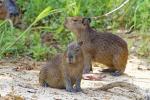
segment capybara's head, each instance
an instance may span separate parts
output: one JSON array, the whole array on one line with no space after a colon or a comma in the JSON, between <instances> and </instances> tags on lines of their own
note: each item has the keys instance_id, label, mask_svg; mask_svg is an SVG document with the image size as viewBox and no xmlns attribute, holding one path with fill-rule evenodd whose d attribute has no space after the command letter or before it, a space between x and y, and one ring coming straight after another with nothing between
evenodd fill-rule
<instances>
[{"instance_id":1,"label":"capybara's head","mask_svg":"<svg viewBox=\"0 0 150 100\"><path fill-rule=\"evenodd\" d=\"M80 17L70 17L66 18L66 19L64 23L64 26L71 31L76 33L77 32L83 31L84 30L90 26L91 19L90 18Z\"/></svg>"},{"instance_id":2,"label":"capybara's head","mask_svg":"<svg viewBox=\"0 0 150 100\"><path fill-rule=\"evenodd\" d=\"M4 19L8 18L13 22L14 26L19 27L20 27L19 24L21 24L20 16L18 7L17 6L15 2L17 1L15 0L0 0L0 19L4 20Z\"/></svg>"},{"instance_id":3,"label":"capybara's head","mask_svg":"<svg viewBox=\"0 0 150 100\"><path fill-rule=\"evenodd\" d=\"M49 32L45 32L41 33L41 41L42 43L51 42L53 41L53 34Z\"/></svg>"},{"instance_id":4,"label":"capybara's head","mask_svg":"<svg viewBox=\"0 0 150 100\"><path fill-rule=\"evenodd\" d=\"M76 63L82 55L81 47L83 43L84 42L73 42L68 45L65 57L66 57L66 61L67 63L72 64Z\"/></svg>"},{"instance_id":5,"label":"capybara's head","mask_svg":"<svg viewBox=\"0 0 150 100\"><path fill-rule=\"evenodd\" d=\"M8 12L10 17L14 17L19 16L19 12L14 0L5 0L4 3L6 8Z\"/></svg>"}]
</instances>

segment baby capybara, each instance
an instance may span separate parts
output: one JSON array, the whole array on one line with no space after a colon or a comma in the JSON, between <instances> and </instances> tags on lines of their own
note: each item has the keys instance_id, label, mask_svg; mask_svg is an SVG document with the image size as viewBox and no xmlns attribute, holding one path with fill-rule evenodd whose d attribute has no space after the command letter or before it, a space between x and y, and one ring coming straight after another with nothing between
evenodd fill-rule
<instances>
[{"instance_id":1,"label":"baby capybara","mask_svg":"<svg viewBox=\"0 0 150 100\"><path fill-rule=\"evenodd\" d=\"M43 86L47 86L54 88L59 88L61 89L66 88L67 91L72 92L77 92L81 91L81 87L80 86L82 75L84 64L83 56L80 46L81 48L81 46L83 42L78 43L74 42L69 44L66 51L62 54L60 54L55 57L42 68L39 75L39 83Z\"/></svg>"},{"instance_id":2,"label":"baby capybara","mask_svg":"<svg viewBox=\"0 0 150 100\"><path fill-rule=\"evenodd\" d=\"M128 51L127 44L123 39L118 36L111 33L101 32L96 31L95 29L91 28L90 24L91 20L90 18L78 17L68 17L65 22L64 25L66 28L75 33L76 36L78 41L83 41L82 52L83 50L84 60L84 69L83 73L89 73L92 66L92 61L101 63L109 67L109 70L106 71L112 71L113 73L113 75L118 75L122 74L125 70L128 57Z\"/></svg>"}]
</instances>

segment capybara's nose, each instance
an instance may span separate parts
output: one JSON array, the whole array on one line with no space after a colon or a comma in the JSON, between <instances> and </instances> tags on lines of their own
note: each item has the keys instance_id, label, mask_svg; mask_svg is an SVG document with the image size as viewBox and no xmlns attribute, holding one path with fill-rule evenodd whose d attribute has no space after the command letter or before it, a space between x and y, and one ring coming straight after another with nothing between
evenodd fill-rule
<instances>
[{"instance_id":1,"label":"capybara's nose","mask_svg":"<svg viewBox=\"0 0 150 100\"><path fill-rule=\"evenodd\" d=\"M73 58L69 58L69 64L72 64L73 62Z\"/></svg>"},{"instance_id":2,"label":"capybara's nose","mask_svg":"<svg viewBox=\"0 0 150 100\"><path fill-rule=\"evenodd\" d=\"M73 59L73 56L71 55L67 56L70 58L68 59Z\"/></svg>"},{"instance_id":3,"label":"capybara's nose","mask_svg":"<svg viewBox=\"0 0 150 100\"><path fill-rule=\"evenodd\" d=\"M10 13L10 16L12 17L15 16L13 17L19 16L19 13L17 12L15 13Z\"/></svg>"}]
</instances>

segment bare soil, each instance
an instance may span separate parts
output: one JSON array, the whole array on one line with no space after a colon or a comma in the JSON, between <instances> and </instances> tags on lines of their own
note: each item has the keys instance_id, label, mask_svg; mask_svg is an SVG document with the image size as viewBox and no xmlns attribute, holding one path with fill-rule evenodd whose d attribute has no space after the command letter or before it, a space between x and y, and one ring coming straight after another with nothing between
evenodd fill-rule
<instances>
[{"instance_id":1,"label":"bare soil","mask_svg":"<svg viewBox=\"0 0 150 100\"><path fill-rule=\"evenodd\" d=\"M128 62L126 70L124 75L117 77L112 76L108 73L104 73L100 72L101 68L99 67L94 67L94 73L99 73L96 75L105 76L103 75L107 76L98 81L84 80L82 80L81 86L83 90L82 92L74 93L69 93L62 89L55 89L47 87L43 87L39 86L38 78L39 76L39 70L45 62L38 62L28 59L12 60L4 60L0 61L0 100L84 100L82 99L91 100L120 100L121 97L121 100L137 100L136 96L135 98L136 93L127 89L119 87L116 87L111 89L107 91L98 90L98 87L99 88L106 84L117 81L122 81L131 83L136 85L142 89L147 91L150 92L150 63L143 59L139 59L135 56L130 56ZM100 65L98 66L102 66L104 65Z\"/></svg>"}]
</instances>

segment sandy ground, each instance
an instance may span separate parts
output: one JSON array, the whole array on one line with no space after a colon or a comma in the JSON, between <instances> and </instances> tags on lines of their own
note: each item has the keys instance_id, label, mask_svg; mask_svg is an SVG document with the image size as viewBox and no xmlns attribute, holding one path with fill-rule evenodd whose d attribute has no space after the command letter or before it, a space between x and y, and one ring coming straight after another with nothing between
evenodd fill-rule
<instances>
[{"instance_id":1,"label":"sandy ground","mask_svg":"<svg viewBox=\"0 0 150 100\"><path fill-rule=\"evenodd\" d=\"M24 98L26 100L84 100L82 99L91 100L135 100L136 98L134 97L135 93L126 89L122 88L115 88L111 89L108 91L96 90L106 84L117 81L121 81L128 82L134 84L138 86L142 89L148 91L146 92L150 94L150 69L150 63L147 62L143 59L138 59L138 58L134 56L130 56L128 62L126 70L124 75L118 77L114 77L109 74L99 72L100 67L94 67L94 71L95 73L99 73L99 75L106 75L106 77L99 81L82 80L81 86L83 91L84 92L73 93L69 93L64 90L58 89L48 88L39 86L38 80L39 72L39 66L41 66L41 64L38 65L37 63L26 62L24 61L20 63L17 62L13 63L5 61L1 61L0 64L0 96L1 96L0 100L4 100L8 97L11 95L12 96L19 96L11 99L6 99L8 100L24 100L20 98ZM35 68L31 70L27 70L23 68L24 67L29 67L33 66L37 68ZM6 95L10 95L6 97L4 97ZM2 99L3 96L5 99ZM20 66L22 66L22 69L21 68Z\"/></svg>"}]
</instances>

